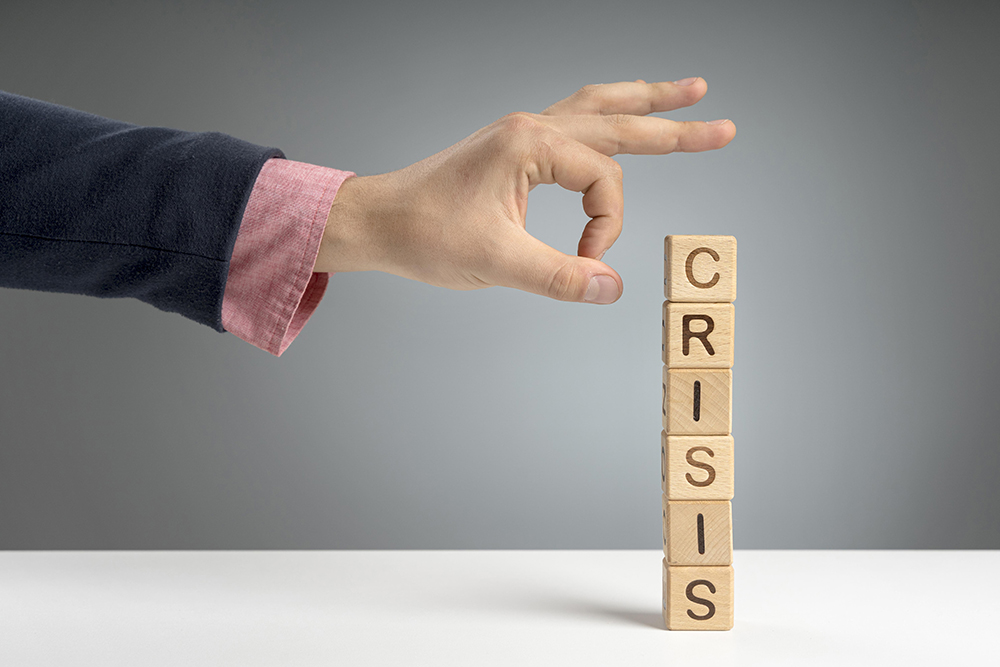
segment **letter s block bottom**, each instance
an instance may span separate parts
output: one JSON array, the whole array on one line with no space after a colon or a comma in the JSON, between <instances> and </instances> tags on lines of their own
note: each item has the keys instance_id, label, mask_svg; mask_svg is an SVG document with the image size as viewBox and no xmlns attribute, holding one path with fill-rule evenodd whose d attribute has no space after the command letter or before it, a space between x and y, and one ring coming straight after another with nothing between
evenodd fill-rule
<instances>
[{"instance_id":1,"label":"letter s block bottom","mask_svg":"<svg viewBox=\"0 0 1000 667\"><path fill-rule=\"evenodd\" d=\"M732 630L734 623L734 574L732 566L713 567L693 566L669 566L663 559L663 619L668 630Z\"/></svg>"}]
</instances>

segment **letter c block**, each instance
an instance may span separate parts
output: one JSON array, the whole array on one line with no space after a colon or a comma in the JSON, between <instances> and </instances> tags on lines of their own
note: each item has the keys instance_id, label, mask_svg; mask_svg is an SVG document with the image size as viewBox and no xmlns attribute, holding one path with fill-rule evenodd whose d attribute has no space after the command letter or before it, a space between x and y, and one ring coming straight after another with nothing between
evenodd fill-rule
<instances>
[{"instance_id":1,"label":"letter c block","mask_svg":"<svg viewBox=\"0 0 1000 667\"><path fill-rule=\"evenodd\" d=\"M664 276L664 294L666 299L675 302L733 302L736 297L736 239L732 236L673 235L665 237L664 256L665 263Z\"/></svg>"}]
</instances>

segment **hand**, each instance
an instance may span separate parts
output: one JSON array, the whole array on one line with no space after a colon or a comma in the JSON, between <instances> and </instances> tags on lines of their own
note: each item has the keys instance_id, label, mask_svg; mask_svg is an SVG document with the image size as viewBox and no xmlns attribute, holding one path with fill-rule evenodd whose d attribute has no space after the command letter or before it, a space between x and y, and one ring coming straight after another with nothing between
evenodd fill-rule
<instances>
[{"instance_id":1,"label":"hand","mask_svg":"<svg viewBox=\"0 0 1000 667\"><path fill-rule=\"evenodd\" d=\"M622 82L587 86L538 114L523 112L510 113L449 148L401 170L378 175L351 177L341 185L332 207L314 272L377 270L459 291L503 285L561 300L612 303L622 295L622 281L618 273L599 260L618 238L623 225L622 167L610 157L617 154L661 154L719 149L734 139L735 127L730 121L677 122L645 114L690 106L703 97L708 87L702 78L673 82ZM583 231L576 256L565 255L531 236L525 229L528 193L541 182L583 193L583 209L590 218Z\"/></svg>"}]
</instances>

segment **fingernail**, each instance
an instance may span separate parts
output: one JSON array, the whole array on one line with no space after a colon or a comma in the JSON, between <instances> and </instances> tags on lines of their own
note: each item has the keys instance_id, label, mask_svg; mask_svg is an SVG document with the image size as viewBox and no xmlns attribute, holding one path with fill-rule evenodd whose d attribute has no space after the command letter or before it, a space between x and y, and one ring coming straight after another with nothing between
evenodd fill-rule
<instances>
[{"instance_id":1,"label":"fingernail","mask_svg":"<svg viewBox=\"0 0 1000 667\"><path fill-rule=\"evenodd\" d=\"M608 304L613 302L619 295L617 283L611 276L605 275L598 275L591 278L585 297L586 302L601 304Z\"/></svg>"},{"instance_id":2,"label":"fingernail","mask_svg":"<svg viewBox=\"0 0 1000 667\"><path fill-rule=\"evenodd\" d=\"M688 86L692 84L697 81L698 77L690 77L675 81L674 82L675 84L681 86Z\"/></svg>"},{"instance_id":3,"label":"fingernail","mask_svg":"<svg viewBox=\"0 0 1000 667\"><path fill-rule=\"evenodd\" d=\"M717 119L719 120L708 121L707 124L712 125L720 125L729 122L729 120L727 119Z\"/></svg>"},{"instance_id":4,"label":"fingernail","mask_svg":"<svg viewBox=\"0 0 1000 667\"><path fill-rule=\"evenodd\" d=\"M601 260L607 251L608 250L605 250L601 252L595 259L599 261Z\"/></svg>"}]
</instances>

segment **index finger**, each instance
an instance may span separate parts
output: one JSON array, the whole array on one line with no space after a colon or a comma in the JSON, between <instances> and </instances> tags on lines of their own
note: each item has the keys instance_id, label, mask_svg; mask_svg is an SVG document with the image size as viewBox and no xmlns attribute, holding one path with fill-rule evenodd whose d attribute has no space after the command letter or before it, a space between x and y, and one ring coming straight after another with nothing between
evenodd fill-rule
<instances>
[{"instance_id":1,"label":"index finger","mask_svg":"<svg viewBox=\"0 0 1000 667\"><path fill-rule=\"evenodd\" d=\"M575 141L556 132L552 132L549 139L537 144L546 147L530 156L529 167L524 173L529 188L539 183L557 184L565 189L583 193L583 210L591 219L585 226L578 248L578 256L597 258L616 241L622 230L624 205L623 198L622 170L617 162L580 142Z\"/></svg>"},{"instance_id":2,"label":"index finger","mask_svg":"<svg viewBox=\"0 0 1000 667\"><path fill-rule=\"evenodd\" d=\"M736 135L735 125L728 119L708 122L700 121L675 121L663 118L616 114L604 116L590 116L578 115L555 117L535 116L538 121L608 156L620 154L647 155L658 155L676 152L698 152L719 149L728 144Z\"/></svg>"}]
</instances>

